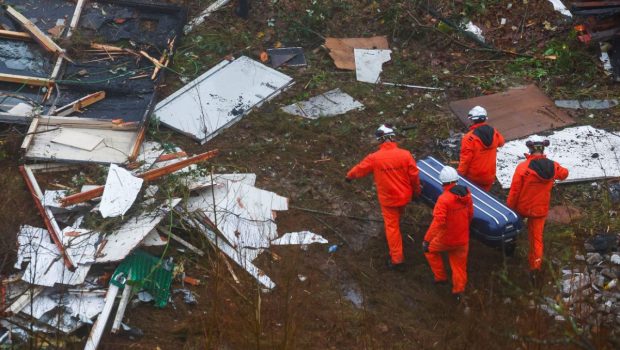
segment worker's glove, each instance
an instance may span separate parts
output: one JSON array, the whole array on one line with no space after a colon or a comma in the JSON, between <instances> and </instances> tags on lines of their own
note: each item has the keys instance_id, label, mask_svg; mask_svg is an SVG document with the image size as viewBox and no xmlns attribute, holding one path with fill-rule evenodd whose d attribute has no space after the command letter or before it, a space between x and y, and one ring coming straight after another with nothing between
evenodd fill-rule
<instances>
[{"instance_id":1,"label":"worker's glove","mask_svg":"<svg viewBox=\"0 0 620 350\"><path fill-rule=\"evenodd\" d=\"M351 183L353 179L346 177L345 180L347 183Z\"/></svg>"},{"instance_id":2,"label":"worker's glove","mask_svg":"<svg viewBox=\"0 0 620 350\"><path fill-rule=\"evenodd\" d=\"M429 247L430 243L427 241L423 241L422 246L424 254L425 253L429 253Z\"/></svg>"}]
</instances>

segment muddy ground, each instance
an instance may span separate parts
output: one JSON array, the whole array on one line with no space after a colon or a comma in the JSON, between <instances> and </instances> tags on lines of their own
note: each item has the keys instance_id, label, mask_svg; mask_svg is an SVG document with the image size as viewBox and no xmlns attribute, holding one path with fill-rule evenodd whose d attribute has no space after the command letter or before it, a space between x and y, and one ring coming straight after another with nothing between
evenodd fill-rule
<instances>
[{"instance_id":1,"label":"muddy ground","mask_svg":"<svg viewBox=\"0 0 620 350\"><path fill-rule=\"evenodd\" d=\"M253 172L258 175L257 186L289 197L291 209L276 218L280 233L308 230L324 235L332 244L342 244L334 254L327 253L327 246L277 247L259 257L258 264L279 286L270 293L262 293L242 270L234 268L242 283L236 284L217 253L210 250L207 258L170 251L191 275L205 282L192 290L198 295L198 306L186 306L178 294L165 310L142 304L128 310L125 322L144 331L142 338L105 335L100 348L173 349L406 349L419 348L480 349L615 348L620 344L603 329L587 333L567 322L558 322L531 307L553 291L559 268L570 265L585 238L600 231L618 232L618 217L607 214L616 207L608 199L605 182L595 188L588 183L556 186L552 204L573 204L581 209L584 218L571 225L549 225L546 230L545 282L542 288L531 288L527 274L527 239L522 235L515 257L505 258L499 251L475 242L471 243L466 306L453 301L448 286L435 286L421 251L421 239L431 220L431 208L416 202L407 207L403 227L407 271L400 273L386 269L387 250L381 222L350 219L341 215L381 219L371 178L348 184L343 181L347 170L375 148L371 136L380 122L418 126L401 137L400 143L418 158L431 154L446 161L455 160L436 143L465 128L448 110L449 101L501 91L512 86L535 83L553 99L617 97L617 88L601 70L596 49L577 43L571 23L558 14L547 0L511 1L437 1L438 12L450 19L466 16L479 25L492 49L484 49L456 32L442 28L416 1L319 1L253 1L250 19L242 20L233 15L231 6L225 7L183 40L162 90L163 97L183 85L182 79L194 78L230 54L257 58L261 51L274 45L303 46L310 65L304 69L282 68L297 81L293 87L203 146L153 123L150 138L175 143L191 154L218 147L222 154L208 166L218 172ZM393 54L391 62L384 66L383 80L447 88L444 93L394 88L355 82L355 72L337 71L322 44L325 37L360 37L387 34ZM9 138L3 145L6 159L2 161L0 227L5 246L11 245L20 224L42 225L17 169L16 143ZM280 107L338 87L366 105L365 110L313 121L281 113ZM619 108L596 112L570 111L578 123L618 130ZM184 233L193 243L208 250L208 246L198 233ZM209 4L205 1L191 1L190 16ZM336 216L316 214L296 208L318 209ZM494 193L503 198L507 193L495 187ZM501 17L507 19L506 25L500 26ZM542 58L552 53L556 60Z\"/></svg>"}]
</instances>

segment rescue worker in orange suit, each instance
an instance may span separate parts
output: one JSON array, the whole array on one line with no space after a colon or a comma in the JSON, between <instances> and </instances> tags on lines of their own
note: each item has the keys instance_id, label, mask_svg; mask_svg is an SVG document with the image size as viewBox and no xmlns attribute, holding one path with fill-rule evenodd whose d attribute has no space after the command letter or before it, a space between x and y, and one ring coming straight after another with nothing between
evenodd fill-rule
<instances>
[{"instance_id":1,"label":"rescue worker in orange suit","mask_svg":"<svg viewBox=\"0 0 620 350\"><path fill-rule=\"evenodd\" d=\"M569 171L557 163L547 158L544 154L545 147L549 146L549 141L535 135L525 143L531 154L525 154L526 159L517 166L513 176L509 194L507 201L507 205L523 217L527 218L528 236L530 243L528 261L532 279L536 280L536 274L541 269L543 253L543 233L546 217L548 213L552 187L556 180L563 180L568 177Z\"/></svg>"},{"instance_id":2,"label":"rescue worker in orange suit","mask_svg":"<svg viewBox=\"0 0 620 350\"><path fill-rule=\"evenodd\" d=\"M441 170L439 177L444 189L443 193L439 196L433 211L433 220L425 235L423 243L423 251L434 275L435 283L445 283L448 279L443 262L442 253L447 253L452 275L452 293L459 301L467 283L467 262L470 232L470 224L473 217L473 204L472 197L467 187L457 184L458 174L454 168L447 166Z\"/></svg>"},{"instance_id":3,"label":"rescue worker in orange suit","mask_svg":"<svg viewBox=\"0 0 620 350\"><path fill-rule=\"evenodd\" d=\"M470 127L470 131L463 136L461 144L460 158L459 165L457 170L460 175L466 178L488 192L491 188L495 180L496 174L496 162L497 148L503 146L505 142L504 137L495 129L486 123L487 117L487 110L479 105L469 111L468 117L473 123Z\"/></svg>"},{"instance_id":4,"label":"rescue worker in orange suit","mask_svg":"<svg viewBox=\"0 0 620 350\"><path fill-rule=\"evenodd\" d=\"M395 132L391 125L383 124L376 130L375 135L380 144L379 150L366 156L363 160L352 168L346 175L346 182L372 174L376 185L378 198L383 215L385 232L390 256L387 263L390 269L402 270L404 260L402 236L400 229L400 219L406 205L415 197L419 196L421 192L419 177L419 171L412 155L409 151L399 148L394 140Z\"/></svg>"}]
</instances>

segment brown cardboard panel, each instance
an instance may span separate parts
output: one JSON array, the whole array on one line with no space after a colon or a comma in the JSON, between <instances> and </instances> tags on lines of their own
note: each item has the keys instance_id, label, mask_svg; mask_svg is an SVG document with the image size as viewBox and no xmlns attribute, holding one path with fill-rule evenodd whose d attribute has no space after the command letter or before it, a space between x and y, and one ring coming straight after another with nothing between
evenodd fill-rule
<instances>
[{"instance_id":1,"label":"brown cardboard panel","mask_svg":"<svg viewBox=\"0 0 620 350\"><path fill-rule=\"evenodd\" d=\"M516 88L504 92L457 101L450 103L450 109L462 122L468 125L467 112L475 106L479 105L487 109L488 115L488 123L502 133L507 140L519 139L533 134L574 124L574 120L563 111L557 108L551 100L534 84L522 87Z\"/></svg>"},{"instance_id":2,"label":"brown cardboard panel","mask_svg":"<svg viewBox=\"0 0 620 350\"><path fill-rule=\"evenodd\" d=\"M386 36L374 36L376 37L364 38L326 38L325 45L330 51L330 55L338 69L355 70L354 49L389 49L389 45Z\"/></svg>"}]
</instances>

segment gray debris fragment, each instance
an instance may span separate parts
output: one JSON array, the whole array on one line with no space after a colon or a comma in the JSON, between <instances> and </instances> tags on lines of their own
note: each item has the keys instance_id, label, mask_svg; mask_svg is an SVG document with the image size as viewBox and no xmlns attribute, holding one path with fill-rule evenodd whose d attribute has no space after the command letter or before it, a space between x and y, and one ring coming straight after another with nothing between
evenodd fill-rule
<instances>
[{"instance_id":1,"label":"gray debris fragment","mask_svg":"<svg viewBox=\"0 0 620 350\"><path fill-rule=\"evenodd\" d=\"M571 109L608 109L614 107L618 105L618 100L614 99L609 100L587 100L583 101L575 100L556 100L555 103L556 107Z\"/></svg>"}]
</instances>

